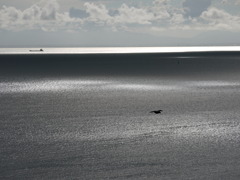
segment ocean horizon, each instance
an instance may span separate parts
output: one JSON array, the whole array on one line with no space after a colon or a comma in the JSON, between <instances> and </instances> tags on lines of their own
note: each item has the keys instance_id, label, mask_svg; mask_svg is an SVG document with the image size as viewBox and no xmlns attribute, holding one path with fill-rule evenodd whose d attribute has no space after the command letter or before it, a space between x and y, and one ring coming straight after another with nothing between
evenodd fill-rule
<instances>
[{"instance_id":1,"label":"ocean horizon","mask_svg":"<svg viewBox=\"0 0 240 180\"><path fill-rule=\"evenodd\" d=\"M195 52L239 52L240 50L240 46L168 46L163 46L161 47L31 47L13 48L15 47L9 48L0 48L0 54L112 54L143 53L174 53Z\"/></svg>"}]
</instances>

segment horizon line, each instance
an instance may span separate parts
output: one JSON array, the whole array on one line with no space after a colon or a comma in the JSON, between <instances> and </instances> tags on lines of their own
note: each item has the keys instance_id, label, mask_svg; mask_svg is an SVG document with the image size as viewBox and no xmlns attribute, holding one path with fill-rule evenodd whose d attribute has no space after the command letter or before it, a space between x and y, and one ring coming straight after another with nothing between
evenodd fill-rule
<instances>
[{"instance_id":1,"label":"horizon line","mask_svg":"<svg viewBox=\"0 0 240 180\"><path fill-rule=\"evenodd\" d=\"M240 46L190 46L192 47L187 46L183 46L177 47L178 46L174 47L58 47L60 48L56 47L57 48L52 47L26 48L0 48L0 55L15 54L48 54L87 54L85 55L92 54L133 54L164 53L181 53L214 52L240 52ZM40 51L41 48L44 51Z\"/></svg>"}]
</instances>

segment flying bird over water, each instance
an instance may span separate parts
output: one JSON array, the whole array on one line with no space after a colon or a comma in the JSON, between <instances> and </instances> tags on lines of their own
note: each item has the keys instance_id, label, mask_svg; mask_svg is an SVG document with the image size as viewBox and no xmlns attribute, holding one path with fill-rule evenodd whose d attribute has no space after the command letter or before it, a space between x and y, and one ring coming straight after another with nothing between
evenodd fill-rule
<instances>
[{"instance_id":1,"label":"flying bird over water","mask_svg":"<svg viewBox=\"0 0 240 180\"><path fill-rule=\"evenodd\" d=\"M152 111L149 113L161 114L161 112L164 110L154 110L156 111Z\"/></svg>"}]
</instances>

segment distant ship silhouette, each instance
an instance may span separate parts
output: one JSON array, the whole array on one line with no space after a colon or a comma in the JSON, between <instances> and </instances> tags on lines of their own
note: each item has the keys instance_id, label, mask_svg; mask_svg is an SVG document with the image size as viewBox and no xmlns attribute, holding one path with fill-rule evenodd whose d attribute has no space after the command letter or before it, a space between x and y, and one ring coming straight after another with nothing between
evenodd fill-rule
<instances>
[{"instance_id":1,"label":"distant ship silhouette","mask_svg":"<svg viewBox=\"0 0 240 180\"><path fill-rule=\"evenodd\" d=\"M43 49L39 49L41 50L28 50L31 52L43 52Z\"/></svg>"},{"instance_id":2,"label":"distant ship silhouette","mask_svg":"<svg viewBox=\"0 0 240 180\"><path fill-rule=\"evenodd\" d=\"M161 112L164 110L154 110L156 111L152 111L149 113L161 114Z\"/></svg>"}]
</instances>

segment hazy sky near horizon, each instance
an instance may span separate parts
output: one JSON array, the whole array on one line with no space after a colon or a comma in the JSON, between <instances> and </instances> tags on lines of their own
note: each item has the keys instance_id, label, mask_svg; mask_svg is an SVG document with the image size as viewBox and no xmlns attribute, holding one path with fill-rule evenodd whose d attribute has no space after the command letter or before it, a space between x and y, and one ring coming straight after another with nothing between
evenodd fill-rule
<instances>
[{"instance_id":1,"label":"hazy sky near horizon","mask_svg":"<svg viewBox=\"0 0 240 180\"><path fill-rule=\"evenodd\" d=\"M47 47L56 46L61 47L78 46L82 47L115 46L174 46L197 45L240 45L240 0L139 0L43 0L0 0L0 47L22 47L26 46L35 47L40 46Z\"/></svg>"}]
</instances>

